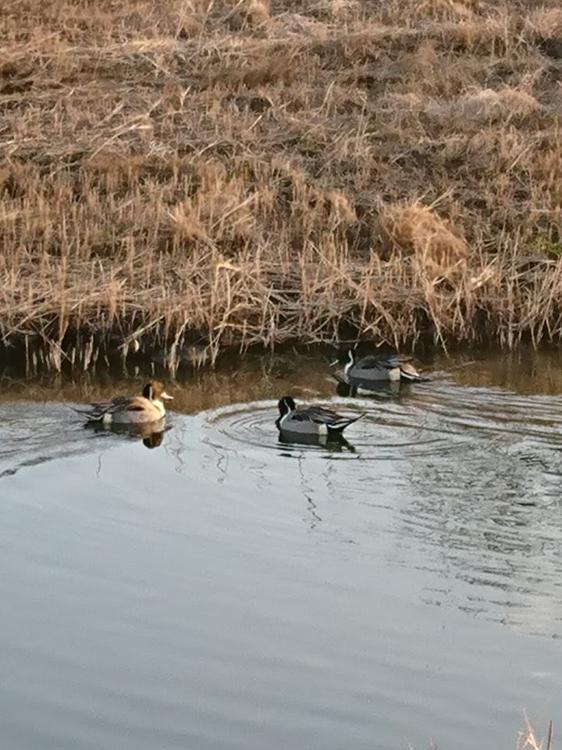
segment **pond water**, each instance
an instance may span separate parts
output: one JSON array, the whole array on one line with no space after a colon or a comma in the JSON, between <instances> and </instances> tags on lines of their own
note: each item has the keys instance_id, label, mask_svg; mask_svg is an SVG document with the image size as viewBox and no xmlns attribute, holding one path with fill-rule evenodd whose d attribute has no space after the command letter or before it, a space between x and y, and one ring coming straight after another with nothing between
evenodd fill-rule
<instances>
[{"instance_id":1,"label":"pond water","mask_svg":"<svg viewBox=\"0 0 562 750\"><path fill-rule=\"evenodd\" d=\"M562 719L562 355L526 353L440 357L424 362L433 382L382 389L367 399L337 396L325 355L250 357L215 371L192 374L167 385L175 397L167 431L155 439L86 430L69 405L140 389L146 375L23 380L4 374L0 399L0 597L2 601L0 725L4 746L14 750L172 750L275 750L429 748L513 747L525 711L539 730ZM274 424L277 399L285 393L366 414L347 430L348 446L280 444Z\"/></svg>"}]
</instances>

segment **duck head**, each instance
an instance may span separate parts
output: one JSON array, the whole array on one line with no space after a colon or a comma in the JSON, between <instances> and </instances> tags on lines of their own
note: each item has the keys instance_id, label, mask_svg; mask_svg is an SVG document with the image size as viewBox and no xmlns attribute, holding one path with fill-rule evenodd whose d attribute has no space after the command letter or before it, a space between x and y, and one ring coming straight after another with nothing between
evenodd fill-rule
<instances>
[{"instance_id":1,"label":"duck head","mask_svg":"<svg viewBox=\"0 0 562 750\"><path fill-rule=\"evenodd\" d=\"M156 401L173 400L173 397L166 392L164 384L160 381L151 381L144 386L142 393L144 397L151 401Z\"/></svg>"},{"instance_id":2,"label":"duck head","mask_svg":"<svg viewBox=\"0 0 562 750\"><path fill-rule=\"evenodd\" d=\"M292 411L296 410L296 405L294 399L290 396L283 396L278 402L278 407L281 417Z\"/></svg>"},{"instance_id":3,"label":"duck head","mask_svg":"<svg viewBox=\"0 0 562 750\"><path fill-rule=\"evenodd\" d=\"M349 367L353 365L355 361L355 357L353 349L349 349L346 353L347 359L345 367ZM331 367L337 366L340 362L340 358L338 355L338 358L329 363Z\"/></svg>"}]
</instances>

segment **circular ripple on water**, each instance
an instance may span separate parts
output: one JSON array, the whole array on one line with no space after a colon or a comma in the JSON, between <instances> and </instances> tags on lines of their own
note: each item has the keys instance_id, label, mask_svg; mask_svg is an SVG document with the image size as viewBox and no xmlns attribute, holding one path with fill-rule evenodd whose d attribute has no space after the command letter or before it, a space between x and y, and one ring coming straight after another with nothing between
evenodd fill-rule
<instances>
[{"instance_id":1,"label":"circular ripple on water","mask_svg":"<svg viewBox=\"0 0 562 750\"><path fill-rule=\"evenodd\" d=\"M430 421L434 420L448 431L486 439L493 439L537 445L556 450L562 449L562 398L542 395L520 395L500 388L459 386L446 381L435 383L431 389L421 389L412 394L411 402L420 412L424 412Z\"/></svg>"},{"instance_id":2,"label":"circular ripple on water","mask_svg":"<svg viewBox=\"0 0 562 750\"><path fill-rule=\"evenodd\" d=\"M65 457L83 453L92 450L82 423L67 405L55 403L14 402L0 405L0 478L13 475L23 468Z\"/></svg>"},{"instance_id":3,"label":"circular ripple on water","mask_svg":"<svg viewBox=\"0 0 562 750\"><path fill-rule=\"evenodd\" d=\"M209 411L202 415L206 442L216 447L227 448L240 448L240 443L259 450L305 451L373 460L393 460L424 456L431 457L461 450L466 441L459 430L444 428L438 415L420 414L420 410L407 404L390 401L383 402L366 399L354 399L352 403L335 399L318 401L341 413L362 414L362 418L345 431L345 441L340 443L323 439L316 441L281 440L274 422L278 415L276 401L260 401L233 405Z\"/></svg>"},{"instance_id":4,"label":"circular ripple on water","mask_svg":"<svg viewBox=\"0 0 562 750\"><path fill-rule=\"evenodd\" d=\"M426 602L458 607L468 613L535 634L560 634L560 524L555 521L559 516L562 463L562 398L524 396L492 388L463 387L442 380L423 387L401 389L398 394L360 398L309 399L348 413L364 412L364 417L345 431L349 444L342 447L280 444L275 424L277 409L275 401L261 401L213 410L200 415L204 442L222 450L237 452L244 470L257 472L264 488L279 481L279 471L310 504L311 526L323 525L330 532L370 548L372 528L379 534L395 535L399 541L390 547L394 564L417 567L438 577L421 595ZM273 459L275 452L301 459L297 475ZM329 502L332 497L354 500L351 504Z\"/></svg>"}]
</instances>

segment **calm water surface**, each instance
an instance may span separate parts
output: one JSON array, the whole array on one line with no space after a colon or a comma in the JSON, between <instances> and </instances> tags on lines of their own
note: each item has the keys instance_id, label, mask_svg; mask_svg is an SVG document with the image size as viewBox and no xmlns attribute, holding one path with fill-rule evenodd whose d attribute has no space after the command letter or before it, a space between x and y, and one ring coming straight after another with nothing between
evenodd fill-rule
<instances>
[{"instance_id":1,"label":"calm water surface","mask_svg":"<svg viewBox=\"0 0 562 750\"><path fill-rule=\"evenodd\" d=\"M540 730L549 718L562 723L562 356L525 354L443 358L426 362L434 381L349 400L336 394L324 356L253 358L213 373L200 373L169 385L176 397L168 431L153 439L86 430L68 405L123 391L137 391L145 376L26 381L3 375L0 407L1 737L9 750L172 750L313 750L415 748L512 748L525 711ZM274 427L276 398L289 392L367 414L347 431L349 445L339 448L280 444Z\"/></svg>"}]
</instances>

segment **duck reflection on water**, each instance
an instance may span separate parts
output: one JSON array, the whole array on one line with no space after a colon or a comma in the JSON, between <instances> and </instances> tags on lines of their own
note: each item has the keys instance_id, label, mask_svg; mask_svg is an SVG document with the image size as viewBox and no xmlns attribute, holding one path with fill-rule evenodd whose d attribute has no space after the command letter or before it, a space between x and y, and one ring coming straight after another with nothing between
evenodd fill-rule
<instances>
[{"instance_id":1,"label":"duck reflection on water","mask_svg":"<svg viewBox=\"0 0 562 750\"><path fill-rule=\"evenodd\" d=\"M318 435L284 432L280 432L278 439L279 443L286 446L299 445L313 446L327 449L332 452L340 452L347 451L351 453L355 453L357 449L342 435Z\"/></svg>"},{"instance_id":2,"label":"duck reflection on water","mask_svg":"<svg viewBox=\"0 0 562 750\"><path fill-rule=\"evenodd\" d=\"M144 446L149 449L158 448L163 442L165 433L171 429L171 425L165 424L165 418L158 421L144 424L109 424L101 422L89 422L84 425L84 428L95 432L112 433L133 440L141 440Z\"/></svg>"}]
</instances>

